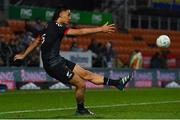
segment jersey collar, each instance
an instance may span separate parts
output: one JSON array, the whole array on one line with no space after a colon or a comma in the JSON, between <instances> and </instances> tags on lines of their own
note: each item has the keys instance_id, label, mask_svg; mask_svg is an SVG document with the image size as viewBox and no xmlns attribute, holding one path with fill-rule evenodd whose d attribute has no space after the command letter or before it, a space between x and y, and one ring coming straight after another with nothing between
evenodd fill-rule
<instances>
[{"instance_id":1,"label":"jersey collar","mask_svg":"<svg viewBox=\"0 0 180 120\"><path fill-rule=\"evenodd\" d=\"M58 27L62 27L63 25L56 22L56 24Z\"/></svg>"}]
</instances>

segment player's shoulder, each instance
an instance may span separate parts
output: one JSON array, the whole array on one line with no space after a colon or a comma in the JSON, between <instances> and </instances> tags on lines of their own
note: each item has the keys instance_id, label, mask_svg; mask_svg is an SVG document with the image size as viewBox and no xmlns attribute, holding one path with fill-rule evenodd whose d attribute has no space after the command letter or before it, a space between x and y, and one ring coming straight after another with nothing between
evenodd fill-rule
<instances>
[{"instance_id":1,"label":"player's shoulder","mask_svg":"<svg viewBox=\"0 0 180 120\"><path fill-rule=\"evenodd\" d=\"M48 28L50 26L55 26L56 25L55 22L51 21L50 20L47 24Z\"/></svg>"}]
</instances>

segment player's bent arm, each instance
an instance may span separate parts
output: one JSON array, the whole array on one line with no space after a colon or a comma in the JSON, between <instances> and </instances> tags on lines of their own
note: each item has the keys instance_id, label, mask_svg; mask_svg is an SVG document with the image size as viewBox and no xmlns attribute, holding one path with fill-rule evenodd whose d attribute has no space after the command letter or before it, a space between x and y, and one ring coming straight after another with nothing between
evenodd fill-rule
<instances>
[{"instance_id":1,"label":"player's bent arm","mask_svg":"<svg viewBox=\"0 0 180 120\"><path fill-rule=\"evenodd\" d=\"M36 48L41 45L41 37L37 37L35 41L32 43L30 45L26 50L24 53L25 57L29 54Z\"/></svg>"},{"instance_id":2,"label":"player's bent arm","mask_svg":"<svg viewBox=\"0 0 180 120\"><path fill-rule=\"evenodd\" d=\"M27 54L28 55L36 48L40 45L41 45L41 37L37 37L35 41L29 45L27 49L26 49L24 53L16 54L14 58L14 62L16 60L23 60L26 56L27 58Z\"/></svg>"},{"instance_id":3,"label":"player's bent arm","mask_svg":"<svg viewBox=\"0 0 180 120\"><path fill-rule=\"evenodd\" d=\"M69 35L83 35L95 33L104 32L110 33L115 31L115 29L114 24L110 24L112 25L104 25L100 27L92 28L88 28L74 29L70 29L72 28L68 29L68 30L66 34Z\"/></svg>"}]
</instances>

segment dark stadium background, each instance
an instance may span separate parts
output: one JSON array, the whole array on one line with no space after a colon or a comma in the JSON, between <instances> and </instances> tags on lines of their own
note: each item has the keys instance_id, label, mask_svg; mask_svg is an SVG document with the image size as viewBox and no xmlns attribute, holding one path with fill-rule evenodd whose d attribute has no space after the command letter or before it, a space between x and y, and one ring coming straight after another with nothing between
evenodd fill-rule
<instances>
[{"instance_id":1,"label":"dark stadium background","mask_svg":"<svg viewBox=\"0 0 180 120\"><path fill-rule=\"evenodd\" d=\"M180 117L180 42L180 0L0 0L0 105L0 119L19 118L38 118L61 119L81 118L86 119L129 119L151 118L162 119L179 119ZM23 61L13 61L14 55L25 50L37 35L38 30L46 24L51 18L56 6L62 4L69 7L72 11L71 23L70 26L74 28L92 27L101 26L107 22L115 24L117 29L116 33L108 34L100 33L96 34L76 37L70 36L65 37L61 47L66 57L80 64L87 69L92 71L115 79L127 75L130 71L135 70L136 76L135 80L129 83L125 91L121 92L111 87L95 85L89 82L86 83L87 88L86 103L91 110L97 114L94 116L85 116L79 117L74 115L75 103L73 92L74 87L69 85L65 85L47 75L43 69L40 57L40 50L36 49ZM159 35L169 35L171 42L170 48L157 48L156 41ZM108 42L112 43L112 47L114 51L110 56L114 60L108 64L105 51ZM92 40L96 41L99 46L94 49L90 50L97 55L93 56L90 51L89 46ZM72 45L77 45L78 48L72 49ZM135 60L132 58L137 55L139 57Z\"/></svg>"}]
</instances>

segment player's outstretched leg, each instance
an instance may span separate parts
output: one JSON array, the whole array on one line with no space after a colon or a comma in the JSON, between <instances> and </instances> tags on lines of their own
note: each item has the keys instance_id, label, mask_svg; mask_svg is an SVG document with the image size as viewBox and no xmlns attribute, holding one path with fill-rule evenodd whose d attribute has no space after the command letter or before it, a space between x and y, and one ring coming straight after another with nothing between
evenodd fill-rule
<instances>
[{"instance_id":1,"label":"player's outstretched leg","mask_svg":"<svg viewBox=\"0 0 180 120\"><path fill-rule=\"evenodd\" d=\"M125 87L128 82L134 79L134 72L132 72L128 75L122 78L118 79L111 79L95 73L89 71L82 68L78 65L76 65L73 71L75 73L79 75L82 79L87 80L97 85L101 85L114 86L120 90L124 90Z\"/></svg>"}]
</instances>

